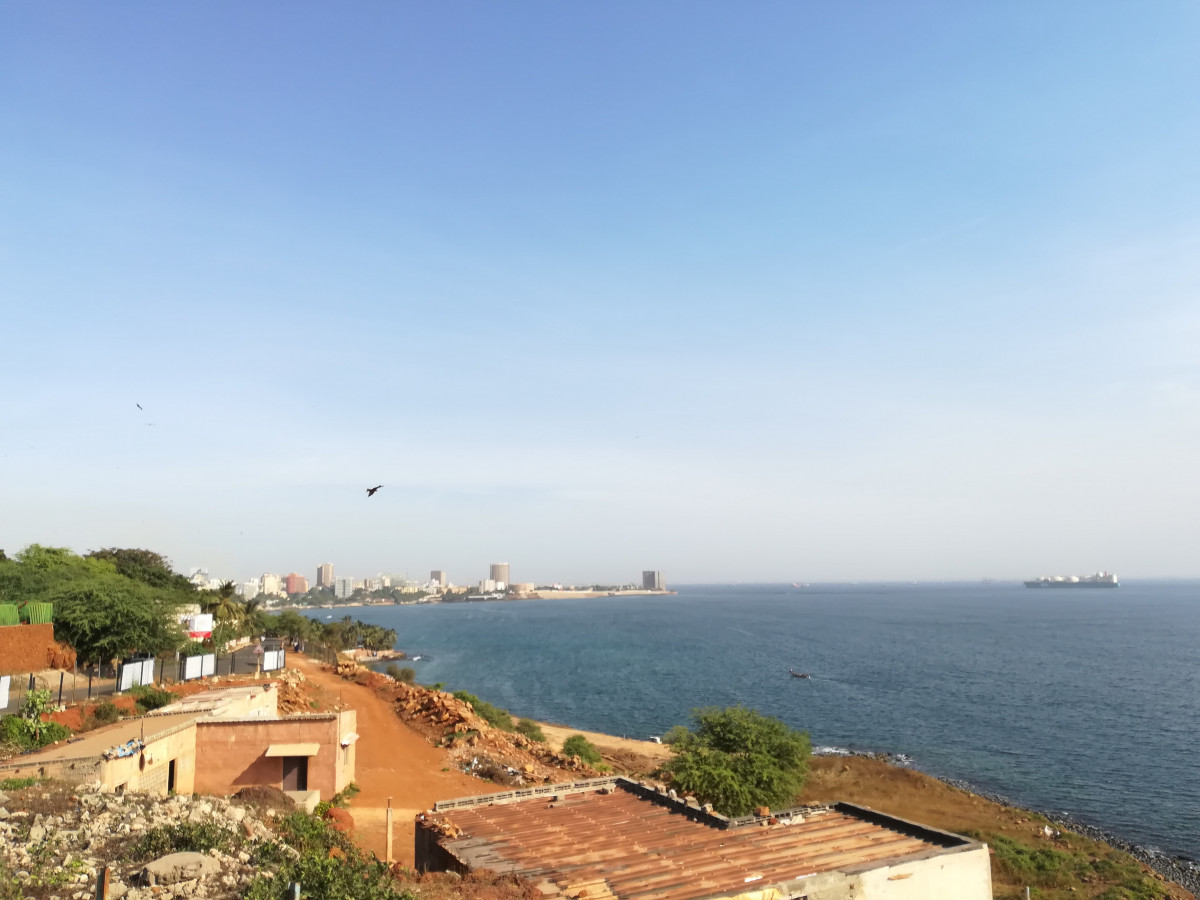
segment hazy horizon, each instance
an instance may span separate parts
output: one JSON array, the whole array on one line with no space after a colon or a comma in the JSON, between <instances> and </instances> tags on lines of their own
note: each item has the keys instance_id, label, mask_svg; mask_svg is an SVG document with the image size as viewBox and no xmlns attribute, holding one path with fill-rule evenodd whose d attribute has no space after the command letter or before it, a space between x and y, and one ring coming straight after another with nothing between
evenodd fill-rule
<instances>
[{"instance_id":1,"label":"hazy horizon","mask_svg":"<svg viewBox=\"0 0 1200 900\"><path fill-rule=\"evenodd\" d=\"M339 8L264 4L0 6L0 291L5 352L0 357L0 546L141 547L236 580L334 563L339 574L446 571L460 584L485 579L489 562L509 560L515 581L626 583L655 568L671 583L1017 579L1109 569L1129 578L1195 577L1200 443L1200 122L1190 101L1200 87L1200 7L1185 4L1045 3L818 6L799 4L365 4Z\"/></svg>"}]
</instances>

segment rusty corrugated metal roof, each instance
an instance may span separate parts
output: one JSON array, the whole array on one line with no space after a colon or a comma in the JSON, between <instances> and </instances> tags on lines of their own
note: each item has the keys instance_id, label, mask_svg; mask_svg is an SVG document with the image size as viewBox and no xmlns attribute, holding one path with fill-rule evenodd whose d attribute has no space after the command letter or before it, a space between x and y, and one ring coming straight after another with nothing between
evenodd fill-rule
<instances>
[{"instance_id":1,"label":"rusty corrugated metal roof","mask_svg":"<svg viewBox=\"0 0 1200 900\"><path fill-rule=\"evenodd\" d=\"M758 822L733 826L719 816L709 816L674 799L656 798L635 785L618 783L584 792L448 810L433 814L431 824L451 833L438 843L469 867L515 872L538 881L552 882L560 896L602 900L683 900L739 893L821 872L855 869L932 855L972 842L848 805L791 811Z\"/></svg>"}]
</instances>

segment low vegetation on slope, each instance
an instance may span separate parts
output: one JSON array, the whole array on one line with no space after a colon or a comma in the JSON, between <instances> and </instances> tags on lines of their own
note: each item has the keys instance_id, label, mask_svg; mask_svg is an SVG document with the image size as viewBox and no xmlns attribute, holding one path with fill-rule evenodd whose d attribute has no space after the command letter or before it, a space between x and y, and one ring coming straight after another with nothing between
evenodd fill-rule
<instances>
[{"instance_id":1,"label":"low vegetation on slope","mask_svg":"<svg viewBox=\"0 0 1200 900\"><path fill-rule=\"evenodd\" d=\"M1026 885L1037 900L1193 900L1193 894L1149 871L1132 857L1104 843L1054 828L1046 819L1029 811L1005 806L913 770L864 757L828 757L811 759L809 777L800 800L813 803L850 802L987 842L992 851L993 892L996 900L1024 899Z\"/></svg>"}]
</instances>

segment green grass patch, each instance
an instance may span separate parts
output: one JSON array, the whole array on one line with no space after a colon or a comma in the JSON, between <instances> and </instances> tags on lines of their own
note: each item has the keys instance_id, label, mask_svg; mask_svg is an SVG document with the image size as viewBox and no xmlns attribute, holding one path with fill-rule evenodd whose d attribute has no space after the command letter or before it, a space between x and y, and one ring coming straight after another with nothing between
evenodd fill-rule
<instances>
[{"instance_id":1,"label":"green grass patch","mask_svg":"<svg viewBox=\"0 0 1200 900\"><path fill-rule=\"evenodd\" d=\"M0 781L0 790L7 791L20 790L34 786L40 783L40 779L36 777L28 777L24 778L11 778Z\"/></svg>"},{"instance_id":2,"label":"green grass patch","mask_svg":"<svg viewBox=\"0 0 1200 900\"><path fill-rule=\"evenodd\" d=\"M1076 835L1065 836L1066 848L1030 845L1001 834L982 834L975 832L964 832L967 836L987 842L993 851L993 864L996 880L1001 883L1031 886L1036 897L1041 892L1085 892L1088 888L1105 887L1096 900L1165 900L1170 897L1166 890L1131 857L1116 850L1099 844L1088 846ZM1099 847L1101 855L1095 854Z\"/></svg>"}]
</instances>

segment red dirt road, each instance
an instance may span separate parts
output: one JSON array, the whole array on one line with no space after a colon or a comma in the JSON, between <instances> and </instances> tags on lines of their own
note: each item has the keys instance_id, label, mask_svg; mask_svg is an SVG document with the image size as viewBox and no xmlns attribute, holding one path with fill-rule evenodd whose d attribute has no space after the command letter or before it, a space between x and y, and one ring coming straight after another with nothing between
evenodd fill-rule
<instances>
[{"instance_id":1,"label":"red dirt road","mask_svg":"<svg viewBox=\"0 0 1200 900\"><path fill-rule=\"evenodd\" d=\"M354 780L361 789L348 808L355 820L357 841L365 849L373 851L382 859L385 855L385 809L390 796L393 808L393 859L411 866L414 861L414 815L428 809L438 800L496 792L496 785L454 770L446 752L432 745L398 718L389 704L368 688L340 678L306 657L288 654L288 666L298 669L330 698L340 698L341 703L357 711L356 771Z\"/></svg>"}]
</instances>

